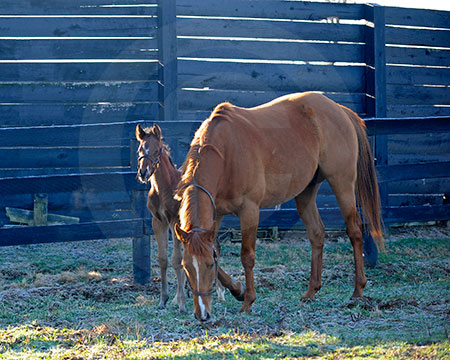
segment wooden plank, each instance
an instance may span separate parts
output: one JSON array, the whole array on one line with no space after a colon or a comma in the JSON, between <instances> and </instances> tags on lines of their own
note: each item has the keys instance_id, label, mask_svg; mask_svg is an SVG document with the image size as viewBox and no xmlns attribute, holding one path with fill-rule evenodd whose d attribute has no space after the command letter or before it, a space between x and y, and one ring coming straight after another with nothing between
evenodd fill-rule
<instances>
[{"instance_id":1,"label":"wooden plank","mask_svg":"<svg viewBox=\"0 0 450 360\"><path fill-rule=\"evenodd\" d=\"M75 15L94 15L98 14L105 15L154 15L156 12L156 0L146 0L145 3L141 0L66 0L62 2L59 0L34 1L30 0L2 0L0 3L0 13L4 15L60 15L64 14ZM123 5L121 6L110 6L112 5Z\"/></svg>"},{"instance_id":2,"label":"wooden plank","mask_svg":"<svg viewBox=\"0 0 450 360\"><path fill-rule=\"evenodd\" d=\"M383 219L386 224L416 222L421 222L445 220L450 220L450 205L432 205L428 206L417 206L383 207ZM279 210L265 209L260 211L260 217L259 228L270 228L277 225L282 230L304 228L304 224L300 219L295 209L283 209ZM339 208L320 208L319 212L327 229L334 228L346 228L340 212ZM222 228L240 228L239 219L233 216L226 216L222 224Z\"/></svg>"},{"instance_id":3,"label":"wooden plank","mask_svg":"<svg viewBox=\"0 0 450 360\"><path fill-rule=\"evenodd\" d=\"M365 66L300 65L267 63L245 63L198 61L180 60L178 65L180 88L204 88L230 90L250 90L296 92L307 91L351 92L365 92Z\"/></svg>"},{"instance_id":4,"label":"wooden plank","mask_svg":"<svg viewBox=\"0 0 450 360\"><path fill-rule=\"evenodd\" d=\"M145 126L151 126L156 122L150 121L131 121L122 123L81 125L66 125L45 127L13 128L0 128L0 143L4 147L43 146L87 146L91 145L100 146L129 146L130 139L134 138L136 125L139 123ZM190 141L201 122L197 121L185 121L181 122L173 121L158 122L163 134L167 138L180 138L190 142Z\"/></svg>"},{"instance_id":5,"label":"wooden plank","mask_svg":"<svg viewBox=\"0 0 450 360\"><path fill-rule=\"evenodd\" d=\"M206 18L189 18L179 17L177 21L178 36L196 36L254 38L263 38L282 39L305 40L339 41L354 42L364 42L364 26L348 24L289 21L281 21L276 19L266 20L259 20L232 18L228 19Z\"/></svg>"},{"instance_id":6,"label":"wooden plank","mask_svg":"<svg viewBox=\"0 0 450 360\"><path fill-rule=\"evenodd\" d=\"M386 44L409 45L419 46L436 47L450 47L450 30L439 30L417 29L394 27L386 26Z\"/></svg>"},{"instance_id":7,"label":"wooden plank","mask_svg":"<svg viewBox=\"0 0 450 360\"><path fill-rule=\"evenodd\" d=\"M1 31L1 37L50 37L54 38L61 37L145 37L155 37L157 26L155 17L149 16L124 16L76 17L67 16L55 17L56 16L46 17L15 16L0 18Z\"/></svg>"},{"instance_id":8,"label":"wooden plank","mask_svg":"<svg viewBox=\"0 0 450 360\"><path fill-rule=\"evenodd\" d=\"M426 66L435 66L450 67L450 50L448 49L415 48L406 47L386 46L386 55L387 63L396 64L421 65Z\"/></svg>"},{"instance_id":9,"label":"wooden plank","mask_svg":"<svg viewBox=\"0 0 450 360\"><path fill-rule=\"evenodd\" d=\"M449 19L450 15L448 11L437 10L421 9L416 9L393 7L386 7L386 20L387 24L401 25L430 27L437 28L449 28Z\"/></svg>"},{"instance_id":10,"label":"wooden plank","mask_svg":"<svg viewBox=\"0 0 450 360\"><path fill-rule=\"evenodd\" d=\"M228 101L238 106L248 107L257 106L289 92L267 91L263 92L237 91L213 91L197 89L195 90L183 89L180 93L180 110L212 110L218 104L224 101ZM337 102L351 108L358 113L363 113L365 108L364 103L365 99L365 95L356 93L352 94L338 93L328 93L327 96Z\"/></svg>"},{"instance_id":11,"label":"wooden plank","mask_svg":"<svg viewBox=\"0 0 450 360\"><path fill-rule=\"evenodd\" d=\"M0 228L0 246L12 246L28 244L63 242L104 239L131 237L138 237L142 236L142 220L134 219L135 220L112 221L66 225L60 225L40 227L30 226L24 227Z\"/></svg>"},{"instance_id":12,"label":"wooden plank","mask_svg":"<svg viewBox=\"0 0 450 360\"><path fill-rule=\"evenodd\" d=\"M177 96L178 82L177 42L176 5L176 0L160 0L158 3L158 56L159 61L162 65L160 72L160 78L164 85L161 89L160 94L160 99L163 109L160 113L160 119L165 121L178 120L178 98Z\"/></svg>"},{"instance_id":13,"label":"wooden plank","mask_svg":"<svg viewBox=\"0 0 450 360\"><path fill-rule=\"evenodd\" d=\"M4 195L9 194L20 194L62 192L79 191L129 191L133 189L145 189L145 186L138 183L134 172L117 172L115 173L76 175L60 175L33 177L11 178L4 178L0 179L0 194Z\"/></svg>"},{"instance_id":14,"label":"wooden plank","mask_svg":"<svg viewBox=\"0 0 450 360\"><path fill-rule=\"evenodd\" d=\"M393 165L377 166L378 180L380 182L386 182L410 180L443 177L450 177L450 161L439 162L422 164L409 164Z\"/></svg>"},{"instance_id":15,"label":"wooden plank","mask_svg":"<svg viewBox=\"0 0 450 360\"><path fill-rule=\"evenodd\" d=\"M5 208L7 215L12 223L17 223L30 225L34 225L34 211L12 208ZM53 226L54 225L62 225L77 224L80 222L80 218L76 217L54 214L47 214L47 225Z\"/></svg>"},{"instance_id":16,"label":"wooden plank","mask_svg":"<svg viewBox=\"0 0 450 360\"><path fill-rule=\"evenodd\" d=\"M450 106L424 105L410 105L392 104L387 105L387 115L390 117L408 117L431 116L438 116L436 117L445 116L450 116Z\"/></svg>"},{"instance_id":17,"label":"wooden plank","mask_svg":"<svg viewBox=\"0 0 450 360\"><path fill-rule=\"evenodd\" d=\"M368 135L397 134L421 134L427 132L450 132L450 117L441 116L443 117L402 118L385 118L379 119L369 118L364 120L367 127L367 131Z\"/></svg>"},{"instance_id":18,"label":"wooden plank","mask_svg":"<svg viewBox=\"0 0 450 360\"><path fill-rule=\"evenodd\" d=\"M178 57L203 58L241 59L276 60L307 61L342 62L347 62L364 63L364 58L363 53L364 49L364 45L360 44L354 44L302 42L264 41L247 40L207 39L178 38Z\"/></svg>"},{"instance_id":19,"label":"wooden plank","mask_svg":"<svg viewBox=\"0 0 450 360\"><path fill-rule=\"evenodd\" d=\"M177 0L177 15L235 17L264 18L277 19L316 20L323 20L332 17L337 17L340 19L363 19L364 13L364 9L363 5L352 4L322 3L294 1L264 1L260 0L254 1L222 0L211 0L206 2L187 0Z\"/></svg>"},{"instance_id":20,"label":"wooden plank","mask_svg":"<svg viewBox=\"0 0 450 360\"><path fill-rule=\"evenodd\" d=\"M4 127L9 126L23 127L38 126L61 125L95 124L124 122L140 120L152 121L158 118L160 109L160 104L156 102L133 102L90 104L67 104L39 103L5 104L0 103L0 126Z\"/></svg>"},{"instance_id":21,"label":"wooden plank","mask_svg":"<svg viewBox=\"0 0 450 360\"><path fill-rule=\"evenodd\" d=\"M160 65L157 61L150 62L146 61L140 62L105 62L92 63L88 62L52 63L44 63L40 62L32 63L27 62L23 63L12 62L8 63L0 63L0 82L24 81L43 82L98 81L128 81L159 80L158 73Z\"/></svg>"},{"instance_id":22,"label":"wooden plank","mask_svg":"<svg viewBox=\"0 0 450 360\"><path fill-rule=\"evenodd\" d=\"M0 43L0 59L5 60L38 60L61 59L137 59L142 60L147 59L156 59L157 55L157 44L156 39L151 38L147 39L72 39L28 39L24 40L10 39L3 39Z\"/></svg>"},{"instance_id":23,"label":"wooden plank","mask_svg":"<svg viewBox=\"0 0 450 360\"><path fill-rule=\"evenodd\" d=\"M415 86L401 85L389 85L387 87L387 101L392 104L415 105L450 105L450 87L446 86L423 86L419 85Z\"/></svg>"},{"instance_id":24,"label":"wooden plank","mask_svg":"<svg viewBox=\"0 0 450 360\"><path fill-rule=\"evenodd\" d=\"M0 98L2 102L19 103L24 102L24 103L47 102L79 103L88 102L92 103L99 102L128 102L157 100L160 86L160 83L156 81L141 81L139 82L98 82L93 83L83 82L59 83L0 83Z\"/></svg>"},{"instance_id":25,"label":"wooden plank","mask_svg":"<svg viewBox=\"0 0 450 360\"><path fill-rule=\"evenodd\" d=\"M391 66L387 66L387 82L390 84L413 85L417 84L434 85L450 85L450 68L437 68L410 66Z\"/></svg>"},{"instance_id":26,"label":"wooden plank","mask_svg":"<svg viewBox=\"0 0 450 360\"><path fill-rule=\"evenodd\" d=\"M130 166L130 162L129 147L121 146L123 147L81 147L83 148L73 147L69 148L65 147L49 148L0 148L0 168L18 169L23 168L73 168L84 167L82 168L97 167L101 168L108 167L126 167Z\"/></svg>"}]
</instances>

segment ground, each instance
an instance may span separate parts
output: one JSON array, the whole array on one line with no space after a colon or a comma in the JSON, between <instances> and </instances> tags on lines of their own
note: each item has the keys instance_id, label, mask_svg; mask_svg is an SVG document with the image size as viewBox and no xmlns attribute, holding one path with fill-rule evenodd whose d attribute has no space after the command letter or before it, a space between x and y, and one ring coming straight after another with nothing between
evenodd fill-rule
<instances>
[{"instance_id":1,"label":"ground","mask_svg":"<svg viewBox=\"0 0 450 360\"><path fill-rule=\"evenodd\" d=\"M376 358L408 358L427 359L450 358L450 229L439 227L393 229L386 242L386 253L381 253L378 267L366 271L368 281L364 300L350 301L353 285L353 260L350 243L342 233L332 233L326 240L324 256L323 286L313 301L301 301L301 295L308 285L310 247L304 232L279 232L280 239L258 239L255 273L257 298L250 314L238 314L240 304L228 293L224 304L214 296L213 321L200 324L192 315L192 298L188 298L188 314L182 314L169 302L166 310L158 310L159 286L155 245L152 241L152 283L148 286L132 285L131 239L126 239L0 248L0 359L96 359L199 358L207 359L226 358L297 358L308 357L338 359L353 357ZM243 281L243 272L239 260L240 244L227 239L222 245L222 265L235 279ZM175 292L175 273L169 269L171 297Z\"/></svg>"}]
</instances>

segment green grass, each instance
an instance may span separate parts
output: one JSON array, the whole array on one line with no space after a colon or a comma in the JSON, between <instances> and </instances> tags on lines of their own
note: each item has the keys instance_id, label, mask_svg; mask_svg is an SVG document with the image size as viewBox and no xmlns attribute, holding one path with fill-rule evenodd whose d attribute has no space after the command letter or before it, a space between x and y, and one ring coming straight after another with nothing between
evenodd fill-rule
<instances>
[{"instance_id":1,"label":"green grass","mask_svg":"<svg viewBox=\"0 0 450 360\"><path fill-rule=\"evenodd\" d=\"M376 359L450 359L450 237L447 230L428 229L420 231L411 230L392 235L387 241L387 252L380 255L380 266L366 271L368 282L363 300L351 301L350 296L353 290L353 268L351 247L346 237L340 236L326 241L324 255L323 286L313 301L302 301L301 297L308 285L310 247L303 233L281 233L282 241L258 241L255 274L257 297L250 314L237 313L241 304L228 294L223 304L214 299L213 320L203 325L192 316L192 298L187 299L188 314L182 314L169 302L166 310L158 310L159 289L156 247L152 242L153 282L147 287L132 285L131 241L127 239L0 248L0 359L146 359L150 358L199 359L272 359L313 357L323 359L365 358ZM239 258L240 244L225 242L222 246L222 266L237 280L243 281L244 277ZM171 268L169 274L171 297L175 291L175 275Z\"/></svg>"}]
</instances>

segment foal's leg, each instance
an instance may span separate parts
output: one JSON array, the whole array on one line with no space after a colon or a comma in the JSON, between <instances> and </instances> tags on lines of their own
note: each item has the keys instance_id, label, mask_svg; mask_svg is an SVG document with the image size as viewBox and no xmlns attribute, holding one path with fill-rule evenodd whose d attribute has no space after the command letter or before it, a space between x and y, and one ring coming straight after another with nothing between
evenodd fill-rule
<instances>
[{"instance_id":1,"label":"foal's leg","mask_svg":"<svg viewBox=\"0 0 450 360\"><path fill-rule=\"evenodd\" d=\"M157 241L158 251L158 258L160 270L161 282L160 302L159 306L160 310L164 308L169 297L168 293L167 284L167 277L168 255L168 230L169 224L165 221L161 221L156 218L156 216L153 216L152 221L152 225L155 237Z\"/></svg>"},{"instance_id":2,"label":"foal's leg","mask_svg":"<svg viewBox=\"0 0 450 360\"><path fill-rule=\"evenodd\" d=\"M255 205L251 205L244 208L239 214L241 226L242 239L241 250L241 261L245 271L246 286L244 298L244 301L239 311L242 312L249 312L252 304L256 298L256 294L254 284L253 268L255 263L255 250L257 234L257 230L259 219L259 208Z\"/></svg>"},{"instance_id":3,"label":"foal's leg","mask_svg":"<svg viewBox=\"0 0 450 360\"><path fill-rule=\"evenodd\" d=\"M311 184L300 194L295 199L297 210L305 224L308 236L311 246L311 271L308 289L302 298L313 298L316 292L321 288L322 280L322 262L325 230L316 205L316 197L320 184Z\"/></svg>"},{"instance_id":4,"label":"foal's leg","mask_svg":"<svg viewBox=\"0 0 450 360\"><path fill-rule=\"evenodd\" d=\"M364 271L363 251L362 223L356 208L356 206L354 182L341 179L335 181L332 179L327 179L335 194L346 224L346 232L350 239L353 248L355 268L354 289L352 297L363 297L363 290L366 284L366 279Z\"/></svg>"},{"instance_id":5,"label":"foal's leg","mask_svg":"<svg viewBox=\"0 0 450 360\"><path fill-rule=\"evenodd\" d=\"M186 311L185 305L186 301L185 290L184 292L186 277L184 271L181 264L182 261L181 244L175 235L175 233L171 225L171 229L173 241L173 250L171 260L172 265L176 273L177 281L177 289L176 294L172 302L173 305L178 304L179 310L180 312L185 313Z\"/></svg>"}]
</instances>

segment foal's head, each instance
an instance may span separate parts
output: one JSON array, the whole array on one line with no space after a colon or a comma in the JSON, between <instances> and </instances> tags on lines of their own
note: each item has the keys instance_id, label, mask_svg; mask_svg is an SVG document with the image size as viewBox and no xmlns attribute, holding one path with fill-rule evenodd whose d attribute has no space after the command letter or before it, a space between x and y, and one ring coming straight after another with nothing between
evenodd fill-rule
<instances>
[{"instance_id":1,"label":"foal's head","mask_svg":"<svg viewBox=\"0 0 450 360\"><path fill-rule=\"evenodd\" d=\"M152 125L154 127L143 129L139 123L136 128L136 139L140 142L138 150L138 180L143 183L148 182L150 178L158 167L160 162L161 156L163 149L163 145L160 127L156 124Z\"/></svg>"},{"instance_id":2,"label":"foal's head","mask_svg":"<svg viewBox=\"0 0 450 360\"><path fill-rule=\"evenodd\" d=\"M218 269L217 255L213 246L214 234L213 230L208 231L201 229L194 229L187 231L183 230L175 223L175 232L178 239L184 244L184 248L182 264L188 279L193 296L194 308L194 314L197 319L201 321L205 321L209 320L211 313L211 296L215 289L215 285L217 277Z\"/></svg>"}]
</instances>

